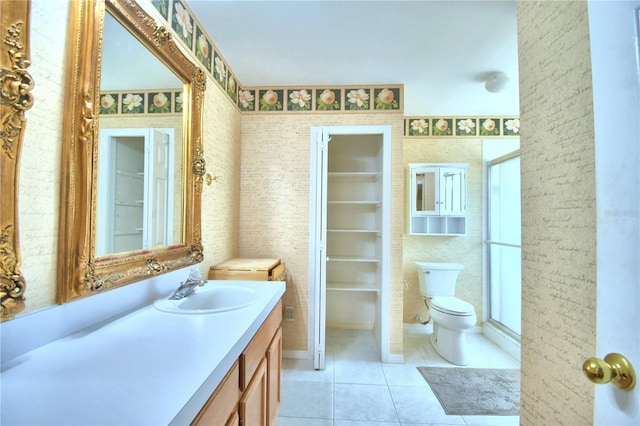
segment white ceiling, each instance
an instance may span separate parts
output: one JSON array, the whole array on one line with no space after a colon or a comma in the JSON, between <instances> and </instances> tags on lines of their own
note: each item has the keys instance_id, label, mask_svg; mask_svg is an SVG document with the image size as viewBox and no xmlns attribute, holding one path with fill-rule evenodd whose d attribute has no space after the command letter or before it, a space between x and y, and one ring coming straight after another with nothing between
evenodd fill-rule
<instances>
[{"instance_id":1,"label":"white ceiling","mask_svg":"<svg viewBox=\"0 0 640 426\"><path fill-rule=\"evenodd\" d=\"M519 110L516 8L515 0L489 1L478 0L466 1L400 1L396 0L378 1L364 0L342 1L300 1L186 0L189 6L212 39L241 84L245 86L291 85L404 84L404 115L517 115ZM495 71L505 72L512 81L502 93L488 93L483 86L484 78Z\"/></svg>"}]
</instances>

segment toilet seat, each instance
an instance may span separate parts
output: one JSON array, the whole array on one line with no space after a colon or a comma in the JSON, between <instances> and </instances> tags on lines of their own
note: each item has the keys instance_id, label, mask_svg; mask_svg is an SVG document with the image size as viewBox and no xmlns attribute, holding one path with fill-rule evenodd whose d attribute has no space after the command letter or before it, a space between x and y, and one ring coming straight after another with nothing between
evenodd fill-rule
<instances>
[{"instance_id":1,"label":"toilet seat","mask_svg":"<svg viewBox=\"0 0 640 426\"><path fill-rule=\"evenodd\" d=\"M474 307L469 303L455 297L435 297L431 299L431 308L448 315L459 316L470 316L474 314Z\"/></svg>"}]
</instances>

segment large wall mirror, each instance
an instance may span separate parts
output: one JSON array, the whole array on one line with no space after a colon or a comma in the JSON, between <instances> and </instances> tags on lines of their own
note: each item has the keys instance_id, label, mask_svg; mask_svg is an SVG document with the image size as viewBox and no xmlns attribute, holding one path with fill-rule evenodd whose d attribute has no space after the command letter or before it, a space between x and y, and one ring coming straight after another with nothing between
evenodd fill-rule
<instances>
[{"instance_id":1,"label":"large wall mirror","mask_svg":"<svg viewBox=\"0 0 640 426\"><path fill-rule=\"evenodd\" d=\"M24 309L26 284L20 269L21 264L18 222L18 180L20 156L26 123L25 112L31 108L34 100L31 91L34 86L33 79L26 69L30 65L29 46L29 23L30 1L10 2L0 0L0 14L2 25L2 40L0 51L0 114L2 121L0 128L0 283L0 321L9 320Z\"/></svg>"},{"instance_id":2,"label":"large wall mirror","mask_svg":"<svg viewBox=\"0 0 640 426\"><path fill-rule=\"evenodd\" d=\"M68 50L67 97L63 149L63 165L58 280L58 300L61 304L203 261L200 214L203 177L205 170L201 133L201 112L206 80L205 73L191 62L173 41L169 30L159 25L134 0L89 0L72 2Z\"/></svg>"}]
</instances>

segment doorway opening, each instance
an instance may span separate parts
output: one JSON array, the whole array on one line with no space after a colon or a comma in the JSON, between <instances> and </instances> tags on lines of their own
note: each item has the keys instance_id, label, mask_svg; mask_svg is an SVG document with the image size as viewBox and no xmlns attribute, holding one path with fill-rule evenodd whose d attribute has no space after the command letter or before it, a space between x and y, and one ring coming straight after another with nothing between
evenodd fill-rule
<instances>
[{"instance_id":1,"label":"doorway opening","mask_svg":"<svg viewBox=\"0 0 640 426\"><path fill-rule=\"evenodd\" d=\"M380 345L380 361L387 361L389 357L389 322L390 194L390 156L391 126L334 126L330 127L312 127L311 132L310 261L309 297L313 315L309 322L309 349L313 355L315 369L324 369L326 328L372 330Z\"/></svg>"}]
</instances>

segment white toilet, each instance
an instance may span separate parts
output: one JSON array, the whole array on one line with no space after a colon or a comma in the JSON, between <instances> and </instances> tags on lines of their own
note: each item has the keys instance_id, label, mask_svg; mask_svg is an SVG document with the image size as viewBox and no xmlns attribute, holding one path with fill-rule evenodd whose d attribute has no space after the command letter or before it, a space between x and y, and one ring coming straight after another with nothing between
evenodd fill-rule
<instances>
[{"instance_id":1,"label":"white toilet","mask_svg":"<svg viewBox=\"0 0 640 426\"><path fill-rule=\"evenodd\" d=\"M433 332L431 336L431 342L438 354L451 363L458 365L465 365L469 364L466 346L466 331L476 325L477 318L473 305L455 297L455 291L456 281L459 271L463 269L463 265L451 263L420 262L416 262L418 270L420 292L422 296L431 299L429 311L433 324Z\"/></svg>"}]
</instances>

